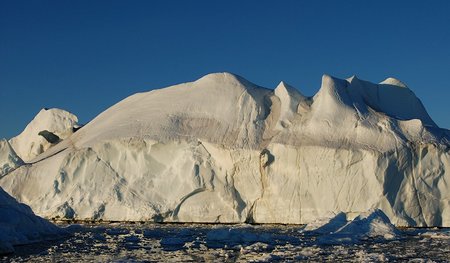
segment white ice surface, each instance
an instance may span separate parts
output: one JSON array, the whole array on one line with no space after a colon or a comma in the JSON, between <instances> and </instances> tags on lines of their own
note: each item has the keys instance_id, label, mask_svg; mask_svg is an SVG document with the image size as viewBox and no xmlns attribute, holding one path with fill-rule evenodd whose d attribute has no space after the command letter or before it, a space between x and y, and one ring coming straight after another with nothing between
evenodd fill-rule
<instances>
[{"instance_id":1,"label":"white ice surface","mask_svg":"<svg viewBox=\"0 0 450 263\"><path fill-rule=\"evenodd\" d=\"M4 139L0 139L0 177L1 177L11 171L24 164L20 157L18 157L14 150L10 145L8 141Z\"/></svg>"},{"instance_id":2,"label":"white ice surface","mask_svg":"<svg viewBox=\"0 0 450 263\"><path fill-rule=\"evenodd\" d=\"M50 109L42 109L19 135L9 140L10 144L17 154L23 161L28 162L32 160L33 158L47 150L51 145L45 138L39 135L39 132L46 130L55 134L61 139L64 139L70 136L73 132L72 128L78 126L78 120L76 116L64 110L54 108Z\"/></svg>"},{"instance_id":3,"label":"white ice surface","mask_svg":"<svg viewBox=\"0 0 450 263\"><path fill-rule=\"evenodd\" d=\"M36 213L45 217L115 220L147 220L173 222L208 222L309 223L318 218L341 212L358 214L371 208L381 209L396 226L450 226L450 132L436 126L415 94L403 84L390 78L378 85L353 77L345 81L324 75L321 88L314 97L306 97L283 81L274 91L259 87L240 77L227 73L209 74L196 81L130 96L103 112L81 129L34 158L32 165L22 166L1 179L0 185L17 199L31 206Z\"/></svg>"}]
</instances>

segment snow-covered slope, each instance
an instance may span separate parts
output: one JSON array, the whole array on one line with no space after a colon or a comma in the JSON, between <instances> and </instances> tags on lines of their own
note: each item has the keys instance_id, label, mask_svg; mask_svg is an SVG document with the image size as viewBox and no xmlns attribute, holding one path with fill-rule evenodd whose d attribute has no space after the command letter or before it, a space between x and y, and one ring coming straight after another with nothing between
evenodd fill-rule
<instances>
[{"instance_id":1,"label":"snow-covered slope","mask_svg":"<svg viewBox=\"0 0 450 263\"><path fill-rule=\"evenodd\" d=\"M103 112L80 130L35 158L32 165L22 166L0 180L0 185L19 200L28 204L39 214L46 217L115 220L142 220L190 222L308 223L327 214L342 212L349 214L380 208L395 225L426 226L450 226L450 135L448 130L439 129L429 116L418 98L400 81L390 78L379 84L359 80L355 77L343 80L324 75L321 88L314 97L306 97L283 81L274 91L259 87L240 77L227 73L209 74L196 81L130 96Z\"/></svg>"},{"instance_id":2,"label":"snow-covered slope","mask_svg":"<svg viewBox=\"0 0 450 263\"><path fill-rule=\"evenodd\" d=\"M15 252L14 251L13 245L22 245L40 241L51 238L56 238L66 234L65 230L59 228L34 214L28 206L19 203L0 188L0 254Z\"/></svg>"},{"instance_id":3,"label":"snow-covered slope","mask_svg":"<svg viewBox=\"0 0 450 263\"><path fill-rule=\"evenodd\" d=\"M70 136L73 132L73 127L78 127L78 120L76 116L64 110L54 108L52 109L42 109L26 127L22 133L8 141L17 154L23 161L28 162L32 160L33 158L47 150L52 144L46 140L43 136L39 135L40 132L45 131L51 132L61 139L64 139Z\"/></svg>"}]
</instances>

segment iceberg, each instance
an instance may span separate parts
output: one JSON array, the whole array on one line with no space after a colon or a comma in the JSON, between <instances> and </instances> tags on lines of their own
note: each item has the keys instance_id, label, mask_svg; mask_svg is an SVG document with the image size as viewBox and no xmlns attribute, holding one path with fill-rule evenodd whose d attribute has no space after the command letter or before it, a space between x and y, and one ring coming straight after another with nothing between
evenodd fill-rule
<instances>
[{"instance_id":1,"label":"iceberg","mask_svg":"<svg viewBox=\"0 0 450 263\"><path fill-rule=\"evenodd\" d=\"M347 220L345 213L340 213L333 217L327 219L321 218L307 225L304 229L305 233L318 234L317 240L319 244L332 245L348 243L357 243L361 241L370 239L377 240L394 240L399 238L400 232L390 221L386 215L379 209L372 210L374 209L362 213L352 220Z\"/></svg>"},{"instance_id":2,"label":"iceberg","mask_svg":"<svg viewBox=\"0 0 450 263\"><path fill-rule=\"evenodd\" d=\"M132 95L106 110L76 132L77 119L73 114L59 111L56 117L42 119L52 121L36 128L29 128L42 123L38 117L17 137L9 141L10 146L27 165L9 164L8 172L0 180L0 186L18 200L27 204L39 215L48 218L91 220L175 222L307 224L330 214L357 214L372 209L380 209L395 226L450 226L450 131L437 127L414 92L400 81L390 77L377 85L354 77L342 80L324 74L321 87L313 97L307 97L283 81L274 90L258 86L239 76L228 73L213 73L191 82ZM37 134L45 129L60 139L52 144Z\"/></svg>"},{"instance_id":3,"label":"iceberg","mask_svg":"<svg viewBox=\"0 0 450 263\"><path fill-rule=\"evenodd\" d=\"M0 255L14 252L14 245L23 245L37 242L49 239L54 239L60 237L68 233L65 230L58 227L35 215L28 206L19 203L0 188Z\"/></svg>"}]
</instances>

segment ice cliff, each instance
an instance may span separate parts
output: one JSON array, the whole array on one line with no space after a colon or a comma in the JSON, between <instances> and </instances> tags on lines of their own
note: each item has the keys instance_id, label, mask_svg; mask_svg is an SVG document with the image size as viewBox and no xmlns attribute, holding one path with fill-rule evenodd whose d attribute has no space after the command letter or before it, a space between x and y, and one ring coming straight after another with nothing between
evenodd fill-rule
<instances>
[{"instance_id":1,"label":"ice cliff","mask_svg":"<svg viewBox=\"0 0 450 263\"><path fill-rule=\"evenodd\" d=\"M450 132L437 126L427 113L420 101L404 83L390 77L377 85L354 77L344 80L323 75L321 88L314 97L307 97L283 81L273 90L260 87L238 76L227 73L209 74L196 81L130 96L105 111L75 133L65 133L60 142L30 150L40 129L33 128L31 134L24 135L28 128L20 136L22 143L18 144L14 139L0 149L12 149L27 165L11 163L6 167L15 167L0 179L0 186L20 201L29 204L37 214L49 218L101 219L106 220L145 220L171 222L209 222L308 223L331 213L359 214L370 209L381 209L396 226L450 226ZM67 113L68 118L50 118L65 131L76 123L76 117Z\"/></svg>"}]
</instances>

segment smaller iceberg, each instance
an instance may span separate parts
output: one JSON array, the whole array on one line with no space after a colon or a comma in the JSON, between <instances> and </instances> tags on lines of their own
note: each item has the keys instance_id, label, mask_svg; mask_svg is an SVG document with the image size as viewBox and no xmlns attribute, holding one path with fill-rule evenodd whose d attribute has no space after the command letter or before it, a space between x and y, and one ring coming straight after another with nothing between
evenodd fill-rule
<instances>
[{"instance_id":1,"label":"smaller iceberg","mask_svg":"<svg viewBox=\"0 0 450 263\"><path fill-rule=\"evenodd\" d=\"M392 224L387 216L379 208L362 213L352 220L347 220L347 217L345 213L340 213L332 217L319 219L306 226L303 230L305 234L310 234L319 235L317 239L319 244L330 245L347 243L357 243L361 241L372 239L377 240L393 240L398 238L401 232Z\"/></svg>"},{"instance_id":2,"label":"smaller iceberg","mask_svg":"<svg viewBox=\"0 0 450 263\"><path fill-rule=\"evenodd\" d=\"M16 201L15 199L10 196L0 187L0 255L4 254L13 253L15 245L23 245L38 242L46 240L59 238L69 233L64 229L60 228L41 218L35 215L29 207Z\"/></svg>"}]
</instances>

